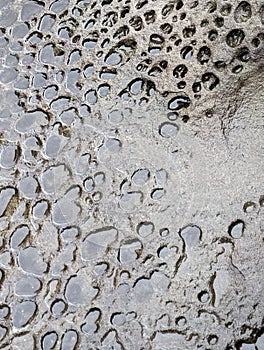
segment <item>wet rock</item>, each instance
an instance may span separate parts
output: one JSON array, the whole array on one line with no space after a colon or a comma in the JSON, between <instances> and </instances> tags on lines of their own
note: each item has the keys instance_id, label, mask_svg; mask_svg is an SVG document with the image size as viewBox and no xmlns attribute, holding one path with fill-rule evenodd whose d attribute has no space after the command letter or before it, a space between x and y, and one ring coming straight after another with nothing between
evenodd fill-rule
<instances>
[{"instance_id":1,"label":"wet rock","mask_svg":"<svg viewBox=\"0 0 264 350\"><path fill-rule=\"evenodd\" d=\"M242 220L238 220L234 222L229 226L228 231L229 234L232 238L237 239L241 238L243 234L245 226L244 222Z\"/></svg>"},{"instance_id":2,"label":"wet rock","mask_svg":"<svg viewBox=\"0 0 264 350\"><path fill-rule=\"evenodd\" d=\"M30 350L30 349L34 348L35 344L35 342L33 336L30 334L26 334L24 335L20 335L14 338L12 342L12 346L13 346L15 350L19 350L22 348L26 350Z\"/></svg>"},{"instance_id":3,"label":"wet rock","mask_svg":"<svg viewBox=\"0 0 264 350\"><path fill-rule=\"evenodd\" d=\"M44 334L41 340L41 349L44 350L50 350L54 348L57 342L58 338L58 336L56 332L49 332L45 334Z\"/></svg>"},{"instance_id":4,"label":"wet rock","mask_svg":"<svg viewBox=\"0 0 264 350\"><path fill-rule=\"evenodd\" d=\"M96 288L93 288L91 278L88 273L84 270L80 270L80 272L75 276L70 277L67 283L65 290L65 296L67 300L70 304L77 305L89 305L89 304L93 298L97 295L98 291Z\"/></svg>"},{"instance_id":5,"label":"wet rock","mask_svg":"<svg viewBox=\"0 0 264 350\"><path fill-rule=\"evenodd\" d=\"M64 334L62 339L61 346L61 350L74 350L76 347L78 340L78 333L74 330L67 330Z\"/></svg>"},{"instance_id":6,"label":"wet rock","mask_svg":"<svg viewBox=\"0 0 264 350\"><path fill-rule=\"evenodd\" d=\"M23 225L19 227L15 229L15 230L12 234L10 240L10 246L13 250L14 249L18 248L21 243L28 237L30 232L28 227L27 225Z\"/></svg>"},{"instance_id":7,"label":"wet rock","mask_svg":"<svg viewBox=\"0 0 264 350\"><path fill-rule=\"evenodd\" d=\"M22 301L22 302L14 304L12 312L12 320L14 327L19 329L22 328L27 325L34 316L35 313L37 308L35 302L31 301Z\"/></svg>"},{"instance_id":8,"label":"wet rock","mask_svg":"<svg viewBox=\"0 0 264 350\"><path fill-rule=\"evenodd\" d=\"M85 239L83 242L82 248L81 249L81 253L82 259L86 260L90 260L99 257L100 259L104 253L107 247L109 247L110 249L112 242L113 244L117 237L117 230L113 227L105 227L90 233Z\"/></svg>"},{"instance_id":9,"label":"wet rock","mask_svg":"<svg viewBox=\"0 0 264 350\"><path fill-rule=\"evenodd\" d=\"M118 258L121 264L130 264L136 260L140 255L142 250L142 243L137 239L128 239L124 241L123 241L119 249Z\"/></svg>"},{"instance_id":10,"label":"wet rock","mask_svg":"<svg viewBox=\"0 0 264 350\"><path fill-rule=\"evenodd\" d=\"M68 199L64 198L57 201L52 211L52 219L55 225L64 227L71 224L75 223L79 214L81 210L79 206L78 206L72 201Z\"/></svg>"},{"instance_id":11,"label":"wet rock","mask_svg":"<svg viewBox=\"0 0 264 350\"><path fill-rule=\"evenodd\" d=\"M15 292L18 296L29 297L35 296L40 290L41 288L41 282L36 278L32 276L25 276L23 277L22 277L16 282L15 287Z\"/></svg>"},{"instance_id":12,"label":"wet rock","mask_svg":"<svg viewBox=\"0 0 264 350\"><path fill-rule=\"evenodd\" d=\"M10 187L7 187L0 190L0 217L4 214L7 208L10 201L15 194L16 192L14 188Z\"/></svg>"},{"instance_id":13,"label":"wet rock","mask_svg":"<svg viewBox=\"0 0 264 350\"><path fill-rule=\"evenodd\" d=\"M91 309L87 314L85 318L85 322L82 327L82 332L84 332L86 334L95 334L99 327L99 318L101 317L101 313L100 309L94 308L96 309Z\"/></svg>"},{"instance_id":14,"label":"wet rock","mask_svg":"<svg viewBox=\"0 0 264 350\"><path fill-rule=\"evenodd\" d=\"M202 237L202 233L201 228L195 225L189 225L180 230L180 233L179 233L185 244L187 249L190 248L197 246L199 244Z\"/></svg>"},{"instance_id":15,"label":"wet rock","mask_svg":"<svg viewBox=\"0 0 264 350\"><path fill-rule=\"evenodd\" d=\"M27 247L20 252L18 258L19 264L23 271L34 274L34 275L41 276L45 273L47 269L47 265L46 262L44 262L42 257L37 248L33 247Z\"/></svg>"}]
</instances>

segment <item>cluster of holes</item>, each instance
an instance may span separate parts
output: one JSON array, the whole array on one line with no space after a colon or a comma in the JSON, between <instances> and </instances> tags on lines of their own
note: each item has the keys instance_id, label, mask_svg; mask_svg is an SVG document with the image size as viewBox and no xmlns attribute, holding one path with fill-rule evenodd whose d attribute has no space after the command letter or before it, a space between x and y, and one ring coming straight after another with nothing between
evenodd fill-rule
<instances>
[{"instance_id":1,"label":"cluster of holes","mask_svg":"<svg viewBox=\"0 0 264 350\"><path fill-rule=\"evenodd\" d=\"M41 1L26 2L20 3L20 12L8 4L0 18L0 44L1 60L0 83L4 90L15 91L11 99L7 92L7 108L1 110L4 132L9 119L14 119L14 130L18 135L18 142L5 142L1 147L0 167L17 181L17 187L10 185L1 189L1 217L14 215L15 208L20 202L25 219L31 224L20 223L11 229L10 236L1 241L2 254L6 252L4 247L8 246L12 253L10 265L17 263L24 272L15 284L15 293L18 297L11 312L7 304L0 305L0 313L4 326L0 326L0 341L6 342L9 322L20 332L37 317L38 296L46 281L42 277L50 271L70 277L64 286L65 290L49 299L49 319L56 320L72 314L73 297L65 296L73 279L83 282L75 268L77 245L81 236L80 230L74 226L61 227L57 229L61 246L53 266L51 259L34 246L34 232L40 232L46 218L51 217L56 226L64 225L63 201L54 194L50 178L59 183L72 172L63 164L56 164L56 160L65 145L69 142L75 122L86 118L101 109L105 101L131 101L143 105L151 102L158 93L167 103L167 119L160 122L157 132L162 138L174 138L180 129L174 121L181 119L184 123L189 120L189 110L203 95L216 91L227 79L241 73L263 43L264 35L252 21L253 15L260 24L264 24L264 6L260 7L257 14L248 1L218 5L216 1L201 2L193 1L188 4L181 0L171 1L159 7L154 1L141 0L136 2L107 0L100 1L80 0L71 5L65 0L55 0L50 3ZM98 213L99 204L104 198L106 175L98 165L96 154L78 151L75 185L63 193L65 203L72 203L72 211L66 215L74 219L80 211L78 200L82 197L95 218ZM143 254L143 240L154 236L157 230L164 245L157 248L157 259L165 260L168 253L177 256L180 249L165 242L171 231L165 227L157 228L151 220L137 223L134 237L123 240L115 254L120 264L140 260L135 269L155 258ZM62 336L53 331L43 331L40 338L41 349L50 349L60 342L61 349L75 348L79 342L79 333L74 329L67 329ZM92 336L97 332L102 314L101 309L93 308L83 315L82 333ZM193 225L180 231L179 239L187 250L199 245L202 230L197 226ZM102 154L110 157L120 151L123 143L116 137L109 137L100 149ZM131 185L144 187L151 177L148 169L136 169L131 176ZM227 234L234 239L244 238L245 222L237 218L227 229ZM110 124L117 126L131 112L128 107L124 111L114 108L106 115ZM101 276L112 276L113 272L108 262L98 261L94 267L94 273L100 281ZM166 193L163 185L157 183L153 188L148 188L151 205L161 200ZM133 286L140 297L140 285L147 290L155 278L153 270L148 276L133 280ZM108 321L117 328L126 320L137 316L113 312ZM144 190L122 191L123 206L143 195ZM210 303L210 294L206 289L197 293L198 305ZM243 207L245 213L253 212L258 205L254 202L247 202ZM174 324L181 330L187 323L186 317L178 316ZM210 346L218 342L217 336L209 334L206 339ZM1 287L8 278L6 271L1 268L0 274ZM130 273L122 271L119 278L130 279ZM120 345L118 337L113 335L113 348ZM57 289L56 281L48 281L52 295L52 288ZM196 24L191 24L190 18L198 13ZM120 283L118 292L126 289L128 284ZM24 343L28 341L27 334L21 334ZM263 207L264 199L260 197L258 206ZM108 336L108 332L102 336L102 343ZM232 27L225 28L231 20ZM59 261L64 254L66 261ZM38 171L43 165L45 172ZM93 285L95 296L97 286ZM166 280L165 272L162 277Z\"/></svg>"}]
</instances>

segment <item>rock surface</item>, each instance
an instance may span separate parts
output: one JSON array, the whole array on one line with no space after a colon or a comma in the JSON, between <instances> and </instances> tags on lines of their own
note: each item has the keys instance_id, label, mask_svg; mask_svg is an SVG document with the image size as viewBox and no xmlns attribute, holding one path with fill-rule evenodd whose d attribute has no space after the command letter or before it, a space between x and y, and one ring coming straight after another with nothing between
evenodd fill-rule
<instances>
[{"instance_id":1,"label":"rock surface","mask_svg":"<svg viewBox=\"0 0 264 350\"><path fill-rule=\"evenodd\" d=\"M264 6L261 0L240 1L148 0L6 0L0 2L0 332L0 349L123 350L197 350L264 350L263 299L264 281L263 276L264 260L263 245L264 223L263 152L264 58Z\"/></svg>"}]
</instances>

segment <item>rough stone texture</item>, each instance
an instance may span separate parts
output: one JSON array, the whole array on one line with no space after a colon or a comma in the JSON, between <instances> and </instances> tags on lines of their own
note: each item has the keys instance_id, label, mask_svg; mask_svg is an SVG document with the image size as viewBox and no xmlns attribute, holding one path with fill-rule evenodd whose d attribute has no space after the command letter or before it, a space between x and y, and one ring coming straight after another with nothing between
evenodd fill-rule
<instances>
[{"instance_id":1,"label":"rough stone texture","mask_svg":"<svg viewBox=\"0 0 264 350\"><path fill-rule=\"evenodd\" d=\"M263 46L264 3L259 0L242 1L148 0L46 0L0 0L0 230L0 349L125 350L191 350L195 349L244 350L264 350L263 305L263 264L264 200L263 176L264 126L263 110L264 50Z\"/></svg>"}]
</instances>

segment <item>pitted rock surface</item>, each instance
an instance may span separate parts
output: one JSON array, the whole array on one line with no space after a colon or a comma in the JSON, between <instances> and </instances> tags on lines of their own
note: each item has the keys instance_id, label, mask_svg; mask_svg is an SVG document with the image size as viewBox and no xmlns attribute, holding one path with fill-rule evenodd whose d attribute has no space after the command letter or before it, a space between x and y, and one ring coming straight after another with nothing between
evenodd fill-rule
<instances>
[{"instance_id":1,"label":"pitted rock surface","mask_svg":"<svg viewBox=\"0 0 264 350\"><path fill-rule=\"evenodd\" d=\"M263 116L264 94L264 5L262 0L135 0L0 0L0 310L0 348L20 350L100 350L197 350L264 350L263 299L264 280L263 275L264 194L263 181L264 120Z\"/></svg>"}]
</instances>

